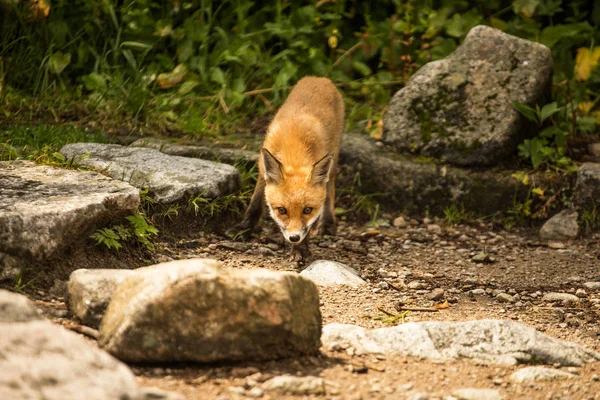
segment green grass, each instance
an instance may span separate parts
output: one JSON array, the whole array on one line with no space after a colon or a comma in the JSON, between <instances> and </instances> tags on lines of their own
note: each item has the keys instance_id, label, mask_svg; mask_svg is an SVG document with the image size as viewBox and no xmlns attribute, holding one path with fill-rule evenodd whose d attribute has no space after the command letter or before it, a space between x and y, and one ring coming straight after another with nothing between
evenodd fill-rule
<instances>
[{"instance_id":1,"label":"green grass","mask_svg":"<svg viewBox=\"0 0 600 400\"><path fill-rule=\"evenodd\" d=\"M464 205L459 206L453 203L451 206L445 208L444 213L446 222L450 224L456 224L473 220L474 212L465 210Z\"/></svg>"},{"instance_id":2,"label":"green grass","mask_svg":"<svg viewBox=\"0 0 600 400\"><path fill-rule=\"evenodd\" d=\"M600 209L598 209L594 201L590 207L583 208L580 212L580 225L584 233L588 234L592 232L600 229Z\"/></svg>"},{"instance_id":3,"label":"green grass","mask_svg":"<svg viewBox=\"0 0 600 400\"><path fill-rule=\"evenodd\" d=\"M42 159L44 156L51 155L59 150L65 144L77 142L97 142L106 143L107 139L103 131L88 131L84 129L70 125L50 125L43 124L35 126L16 126L0 129L0 160L28 159L35 160Z\"/></svg>"}]
</instances>

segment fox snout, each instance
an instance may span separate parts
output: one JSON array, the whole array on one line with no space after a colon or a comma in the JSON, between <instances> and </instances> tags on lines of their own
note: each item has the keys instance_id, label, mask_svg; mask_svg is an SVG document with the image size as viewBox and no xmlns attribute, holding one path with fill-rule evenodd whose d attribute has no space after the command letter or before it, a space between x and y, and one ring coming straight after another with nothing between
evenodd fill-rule
<instances>
[{"instance_id":1,"label":"fox snout","mask_svg":"<svg viewBox=\"0 0 600 400\"><path fill-rule=\"evenodd\" d=\"M285 239L289 242L293 244L296 244L302 242L310 229L310 227L302 227L302 229L298 230L288 230L287 228L281 227L282 232Z\"/></svg>"}]
</instances>

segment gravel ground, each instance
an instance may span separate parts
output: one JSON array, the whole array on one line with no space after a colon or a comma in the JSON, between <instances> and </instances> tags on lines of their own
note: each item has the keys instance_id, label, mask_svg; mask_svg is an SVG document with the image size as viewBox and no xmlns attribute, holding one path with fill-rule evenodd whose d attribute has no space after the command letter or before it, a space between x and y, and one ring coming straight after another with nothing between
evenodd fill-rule
<instances>
[{"instance_id":1,"label":"gravel ground","mask_svg":"<svg viewBox=\"0 0 600 400\"><path fill-rule=\"evenodd\" d=\"M496 230L485 224L449 226L426 218L422 220L407 220L404 228L385 223L376 229L341 222L337 237L315 238L311 246L313 258L339 261L357 269L368 284L361 287L320 287L323 323L350 323L369 328L391 326L384 318L397 315L401 309L420 307L429 311L411 311L393 323L430 320L459 321L488 318L516 320L557 338L572 341L600 352L600 235L567 243L540 243L534 231L514 229L510 231ZM600 362L581 368L560 368L578 375L573 380L514 384L507 377L519 367L496 366L467 361L435 362L413 358L353 355L346 351L336 352L323 348L320 354L310 357L261 363L201 366L192 365L152 366L133 366L140 383L183 394L189 399L233 399L259 397L265 399L308 398L355 399L427 399L446 398L459 388L486 388L496 390L505 399L600 399ZM233 267L262 267L270 269L299 271L298 265L288 260L288 253L273 225L267 224L263 232L249 242L233 242L217 234L204 234L197 237L161 242L154 262L196 257L216 258ZM326 395L307 394L298 397L263 390L261 382L281 374L322 377L325 383ZM38 302L56 323L70 324L61 297L43 293Z\"/></svg>"}]
</instances>

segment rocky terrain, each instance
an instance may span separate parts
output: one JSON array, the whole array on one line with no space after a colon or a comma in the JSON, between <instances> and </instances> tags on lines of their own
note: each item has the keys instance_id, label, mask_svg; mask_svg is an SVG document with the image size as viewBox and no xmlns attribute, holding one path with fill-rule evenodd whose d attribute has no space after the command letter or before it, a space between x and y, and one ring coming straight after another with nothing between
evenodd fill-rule
<instances>
[{"instance_id":1,"label":"rocky terrain","mask_svg":"<svg viewBox=\"0 0 600 400\"><path fill-rule=\"evenodd\" d=\"M546 93L549 50L487 28L474 28L464 45L443 62L428 66L394 97L386 121L384 143L346 134L340 156L341 176L338 193L354 192L355 203L377 192L381 201L368 224L340 218L337 235L312 238L312 259L303 265L292 262L276 226L267 220L249 242L223 234L238 217L232 213L246 170L208 160L256 162L254 152L146 138L129 145L76 143L63 146L61 168L24 161L0 162L0 397L14 399L192 399L448 399L600 399L600 242L594 205L599 203L600 163L582 163L576 176L536 172L527 174L500 167L522 138L523 120L507 101L533 101ZM450 105L427 103L405 115L397 111L422 86L437 94L451 90ZM546 220L541 227L529 228L476 215L530 216L533 192L543 202L537 218ZM473 140L488 123L484 103L501 101L505 125L481 143ZM506 85L500 96L483 101L475 90L488 74ZM463 122L476 131L460 138L471 151L470 158L453 147ZM501 64L487 43L497 41L510 56ZM443 159L425 160L416 155L395 153L413 144L409 152ZM545 64L543 76L531 75L531 65ZM465 169L464 164L495 167ZM160 217L160 231L152 223Z\"/></svg>"}]
</instances>

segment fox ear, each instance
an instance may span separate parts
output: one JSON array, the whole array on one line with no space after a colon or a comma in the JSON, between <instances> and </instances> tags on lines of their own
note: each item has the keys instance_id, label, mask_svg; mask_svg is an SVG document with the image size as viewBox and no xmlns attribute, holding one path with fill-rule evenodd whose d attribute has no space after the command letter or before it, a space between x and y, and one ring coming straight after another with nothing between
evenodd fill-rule
<instances>
[{"instance_id":1,"label":"fox ear","mask_svg":"<svg viewBox=\"0 0 600 400\"><path fill-rule=\"evenodd\" d=\"M261 154L265 170L264 175L265 180L270 183L279 184L283 179L283 173L282 164L265 148L261 148Z\"/></svg>"},{"instance_id":2,"label":"fox ear","mask_svg":"<svg viewBox=\"0 0 600 400\"><path fill-rule=\"evenodd\" d=\"M331 170L333 163L333 158L331 152L314 164L313 167L310 178L312 184L315 185L324 184L328 182L330 176Z\"/></svg>"}]
</instances>

